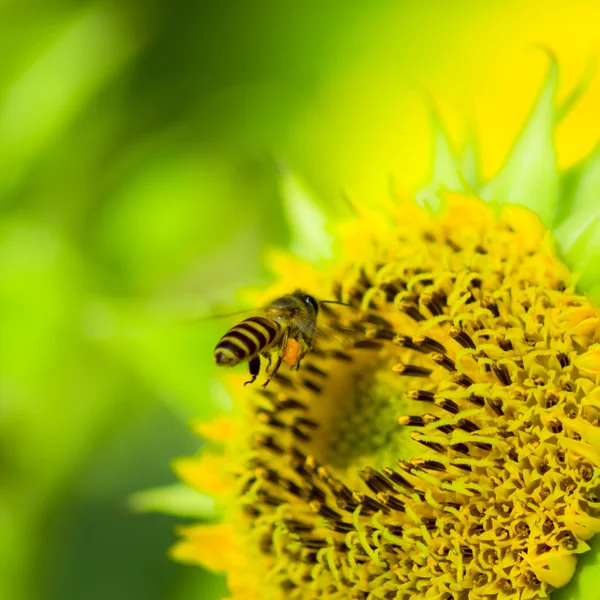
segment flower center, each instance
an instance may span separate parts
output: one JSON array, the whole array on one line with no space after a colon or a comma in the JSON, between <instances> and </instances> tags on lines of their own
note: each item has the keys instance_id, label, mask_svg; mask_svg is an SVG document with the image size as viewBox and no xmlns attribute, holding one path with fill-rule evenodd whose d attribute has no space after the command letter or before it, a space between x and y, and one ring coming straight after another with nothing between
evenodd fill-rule
<instances>
[{"instance_id":1,"label":"flower center","mask_svg":"<svg viewBox=\"0 0 600 600\"><path fill-rule=\"evenodd\" d=\"M283 597L305 598L303 588L333 600L373 592L377 598L467 598L470 589L491 598L514 595L516 589L527 589L528 597L544 597L550 589L566 584L574 571L575 555L586 548L585 540L600 528L597 516L600 463L598 389L593 373L600 372L600 362L589 346L597 339L598 311L562 284L563 267L546 251L532 248L504 223L470 231L454 242L443 223L437 230L402 240L392 254L355 266L336 289L338 298L352 305L323 311L322 325L348 333L345 341L323 334L298 373L280 374L251 407L252 448L240 481L240 495L249 515L248 533L264 554L272 581L279 581Z\"/></svg>"},{"instance_id":2,"label":"flower center","mask_svg":"<svg viewBox=\"0 0 600 600\"><path fill-rule=\"evenodd\" d=\"M388 370L379 368L369 377L365 377L359 380L350 397L346 399L345 404L340 410L339 417L328 434L329 442L324 461L339 470L350 469L358 470L372 464L392 466L400 456L406 457L407 444L412 445L405 429L398 427L397 419L406 412L406 403L398 387L396 378L390 382L390 374Z\"/></svg>"}]
</instances>

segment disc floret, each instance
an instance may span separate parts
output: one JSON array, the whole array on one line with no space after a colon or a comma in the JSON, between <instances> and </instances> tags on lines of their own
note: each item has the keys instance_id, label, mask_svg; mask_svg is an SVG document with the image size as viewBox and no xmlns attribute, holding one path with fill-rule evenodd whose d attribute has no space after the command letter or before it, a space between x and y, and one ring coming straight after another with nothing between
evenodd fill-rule
<instances>
[{"instance_id":1,"label":"disc floret","mask_svg":"<svg viewBox=\"0 0 600 600\"><path fill-rule=\"evenodd\" d=\"M243 400L244 424L237 445L228 457L235 479L231 516L238 525L236 535L249 557L241 571L265 574L254 592L257 598L432 598L444 600L474 598L543 598L572 579L578 555L589 548L586 542L600 529L600 451L598 361L600 311L573 289L567 269L557 260L548 237L532 212L508 207L497 217L476 198L450 197L445 214L434 220L412 205L398 207L419 216L415 219L390 218L386 229L363 233L377 240L370 252L340 268L331 292L349 307L329 306L321 318L330 330L346 332L344 337L323 335L298 372L279 373L267 390L252 390Z\"/></svg>"}]
</instances>

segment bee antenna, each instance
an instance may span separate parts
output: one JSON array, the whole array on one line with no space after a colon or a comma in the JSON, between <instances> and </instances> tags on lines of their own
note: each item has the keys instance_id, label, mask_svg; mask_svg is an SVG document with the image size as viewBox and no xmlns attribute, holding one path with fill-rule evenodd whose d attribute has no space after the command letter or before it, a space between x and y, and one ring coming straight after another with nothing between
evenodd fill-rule
<instances>
[{"instance_id":1,"label":"bee antenna","mask_svg":"<svg viewBox=\"0 0 600 600\"><path fill-rule=\"evenodd\" d=\"M321 300L320 303L323 304L334 304L346 306L351 307L353 306L350 304L338 301L328 300Z\"/></svg>"}]
</instances>

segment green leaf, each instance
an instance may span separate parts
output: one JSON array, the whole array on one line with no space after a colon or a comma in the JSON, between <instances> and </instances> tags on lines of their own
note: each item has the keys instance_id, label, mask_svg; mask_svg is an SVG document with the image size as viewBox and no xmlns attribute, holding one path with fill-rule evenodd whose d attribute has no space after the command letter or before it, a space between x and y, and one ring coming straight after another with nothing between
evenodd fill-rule
<instances>
[{"instance_id":1,"label":"green leaf","mask_svg":"<svg viewBox=\"0 0 600 600\"><path fill-rule=\"evenodd\" d=\"M332 255L333 237L326 231L327 217L314 198L306 183L295 174L285 165L280 165L281 172L280 181L280 187L284 209L291 232L291 250L296 254L312 262L317 262L323 259L329 259Z\"/></svg>"},{"instance_id":2,"label":"green leaf","mask_svg":"<svg viewBox=\"0 0 600 600\"><path fill-rule=\"evenodd\" d=\"M482 197L491 202L519 204L528 207L537 213L547 226L551 225L556 214L559 194L559 180L553 139L555 122L554 100L557 83L557 65L552 61L547 79L534 110L527 122L524 130L514 146L506 163L499 173L482 189Z\"/></svg>"},{"instance_id":3,"label":"green leaf","mask_svg":"<svg viewBox=\"0 0 600 600\"><path fill-rule=\"evenodd\" d=\"M593 298L597 304L600 303L600 215L595 215L585 227L574 244L566 254L566 260L573 271L582 274L578 282L578 286Z\"/></svg>"},{"instance_id":4,"label":"green leaf","mask_svg":"<svg viewBox=\"0 0 600 600\"><path fill-rule=\"evenodd\" d=\"M479 154L478 147L474 139L470 139L463 151L460 160L460 170L467 185L474 189L477 189L479 184Z\"/></svg>"},{"instance_id":5,"label":"green leaf","mask_svg":"<svg viewBox=\"0 0 600 600\"><path fill-rule=\"evenodd\" d=\"M463 192L465 187L458 160L453 150L448 136L441 120L435 108L430 108L431 116L434 127L434 160L430 182L416 193L417 202L435 212L440 207L440 199L437 194L444 189Z\"/></svg>"},{"instance_id":6,"label":"green leaf","mask_svg":"<svg viewBox=\"0 0 600 600\"><path fill-rule=\"evenodd\" d=\"M597 150L583 166L570 201L570 210L568 215L553 233L565 260L570 269L580 274L579 287L593 298L596 303L600 303L600 150Z\"/></svg>"},{"instance_id":7,"label":"green leaf","mask_svg":"<svg viewBox=\"0 0 600 600\"><path fill-rule=\"evenodd\" d=\"M135 512L155 512L183 517L196 518L207 520L213 520L219 517L219 512L215 507L215 500L210 496L193 490L182 484L173 484L173 485L145 490L133 494L129 500L129 505Z\"/></svg>"},{"instance_id":8,"label":"green leaf","mask_svg":"<svg viewBox=\"0 0 600 600\"><path fill-rule=\"evenodd\" d=\"M572 266L581 265L586 254L580 255L581 252L587 252L587 248L579 247L579 252L574 251L574 247L582 234L590 225L590 218L600 214L600 149L590 157L581 168L570 199L569 210L565 218L553 231L554 237L558 241L560 248Z\"/></svg>"}]
</instances>

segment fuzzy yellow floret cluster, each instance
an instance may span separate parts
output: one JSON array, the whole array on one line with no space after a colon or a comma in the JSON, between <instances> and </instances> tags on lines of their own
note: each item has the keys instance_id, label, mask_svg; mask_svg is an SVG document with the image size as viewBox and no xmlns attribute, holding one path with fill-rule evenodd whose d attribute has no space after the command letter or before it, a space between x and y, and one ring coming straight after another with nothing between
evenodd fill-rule
<instances>
[{"instance_id":1,"label":"fuzzy yellow floret cluster","mask_svg":"<svg viewBox=\"0 0 600 600\"><path fill-rule=\"evenodd\" d=\"M234 598L345 599L537 599L568 583L574 572L577 555L589 549L585 542L599 530L600 415L600 312L574 291L566 268L556 259L546 233L532 212L507 206L499 216L476 198L447 197L447 210L436 220L412 204L400 204L384 218L358 219L346 227L343 261L331 278L305 268L283 269L280 285L271 295L302 286L321 298L334 296L350 306L329 305L320 318L321 335L299 372L283 371L266 390L239 391L239 420L213 425L208 437L220 438L226 447L219 457L208 453L181 464L181 475L197 487L219 492L228 506L225 524L184 528L175 556L226 571Z\"/></svg>"}]
</instances>

